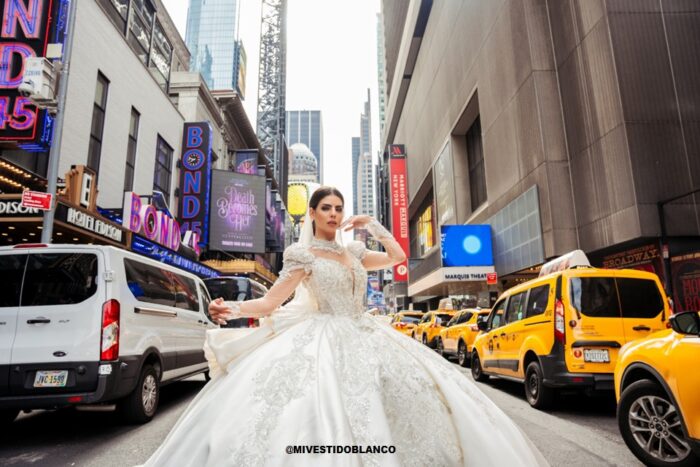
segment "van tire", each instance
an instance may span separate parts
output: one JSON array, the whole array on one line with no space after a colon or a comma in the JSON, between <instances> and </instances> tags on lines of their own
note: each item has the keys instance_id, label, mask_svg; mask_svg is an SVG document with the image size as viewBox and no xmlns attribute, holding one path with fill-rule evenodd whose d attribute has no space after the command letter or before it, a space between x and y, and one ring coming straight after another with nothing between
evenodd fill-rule
<instances>
[{"instance_id":1,"label":"van tire","mask_svg":"<svg viewBox=\"0 0 700 467\"><path fill-rule=\"evenodd\" d=\"M458 345L458 354L457 352L458 360L458 364L463 367L468 367L470 362L470 356L467 350L466 345L461 339Z\"/></svg>"},{"instance_id":2,"label":"van tire","mask_svg":"<svg viewBox=\"0 0 700 467\"><path fill-rule=\"evenodd\" d=\"M19 413L19 410L11 409L0 410L0 426L12 423L16 418Z\"/></svg>"},{"instance_id":3,"label":"van tire","mask_svg":"<svg viewBox=\"0 0 700 467\"><path fill-rule=\"evenodd\" d=\"M552 406L556 395L555 389L543 385L543 373L539 363L535 361L530 363L527 367L525 377L525 393L527 400L532 407L542 410Z\"/></svg>"},{"instance_id":4,"label":"van tire","mask_svg":"<svg viewBox=\"0 0 700 467\"><path fill-rule=\"evenodd\" d=\"M160 383L156 369L151 365L147 363L143 368L136 387L129 395L119 402L118 409L122 416L128 423L141 424L149 422L155 414L158 406L160 391Z\"/></svg>"},{"instance_id":5,"label":"van tire","mask_svg":"<svg viewBox=\"0 0 700 467\"><path fill-rule=\"evenodd\" d=\"M485 382L489 380L489 375L485 374L483 371L477 351L473 351L471 358L471 373L474 380L478 382Z\"/></svg>"},{"instance_id":6,"label":"van tire","mask_svg":"<svg viewBox=\"0 0 700 467\"><path fill-rule=\"evenodd\" d=\"M643 379L628 386L622 393L618 404L617 415L618 426L624 442L637 458L647 465L657 467L664 467L668 466L681 467L697 466L700 462L700 458L691 449L685 458L675 461L666 462L651 455L643 448L635 438L630 425L629 418L632 407L637 401L643 398L654 397L664 401L668 407L673 407L680 418L680 412L666 392L655 382L647 379ZM682 436L687 444L687 439L682 432L676 434Z\"/></svg>"}]
</instances>

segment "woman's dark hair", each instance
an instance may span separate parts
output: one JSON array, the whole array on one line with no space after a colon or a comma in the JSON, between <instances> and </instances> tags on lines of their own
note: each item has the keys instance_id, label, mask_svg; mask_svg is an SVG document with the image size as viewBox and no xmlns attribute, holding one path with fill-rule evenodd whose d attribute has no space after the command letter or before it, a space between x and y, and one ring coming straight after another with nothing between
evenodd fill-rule
<instances>
[{"instance_id":1,"label":"woman's dark hair","mask_svg":"<svg viewBox=\"0 0 700 467\"><path fill-rule=\"evenodd\" d=\"M327 196L334 195L340 198L344 205L344 198L341 192L337 188L330 186L322 186L315 190L310 199L309 204L309 208L316 209L320 201Z\"/></svg>"}]
</instances>

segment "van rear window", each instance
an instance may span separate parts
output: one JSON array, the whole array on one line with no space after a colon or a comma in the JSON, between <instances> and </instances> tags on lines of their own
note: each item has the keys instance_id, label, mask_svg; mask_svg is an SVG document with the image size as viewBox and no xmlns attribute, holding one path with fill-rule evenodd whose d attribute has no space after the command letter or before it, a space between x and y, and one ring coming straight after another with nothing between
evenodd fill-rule
<instances>
[{"instance_id":1,"label":"van rear window","mask_svg":"<svg viewBox=\"0 0 700 467\"><path fill-rule=\"evenodd\" d=\"M664 307L663 299L660 293L656 282L652 280L648 280L628 278L618 278L617 283L623 315L624 318L651 318L655 317L661 313Z\"/></svg>"},{"instance_id":2,"label":"van rear window","mask_svg":"<svg viewBox=\"0 0 700 467\"><path fill-rule=\"evenodd\" d=\"M584 315L592 317L652 318L660 314L664 307L663 300L655 281L642 279L626 278L587 277L583 278L572 278L570 282L570 296L572 305Z\"/></svg>"},{"instance_id":3,"label":"van rear window","mask_svg":"<svg viewBox=\"0 0 700 467\"><path fill-rule=\"evenodd\" d=\"M620 312L614 278L598 277L584 277L570 279L570 298L573 306L584 315L591 317L620 317Z\"/></svg>"},{"instance_id":4,"label":"van rear window","mask_svg":"<svg viewBox=\"0 0 700 467\"><path fill-rule=\"evenodd\" d=\"M22 293L21 306L37 306L74 304L79 303L93 296L97 289L98 260L96 254L78 253L57 253L55 254L31 254L28 258Z\"/></svg>"},{"instance_id":5,"label":"van rear window","mask_svg":"<svg viewBox=\"0 0 700 467\"><path fill-rule=\"evenodd\" d=\"M0 257L0 307L15 307L19 306L19 300L20 296L22 279L24 272L27 255L4 255Z\"/></svg>"}]
</instances>

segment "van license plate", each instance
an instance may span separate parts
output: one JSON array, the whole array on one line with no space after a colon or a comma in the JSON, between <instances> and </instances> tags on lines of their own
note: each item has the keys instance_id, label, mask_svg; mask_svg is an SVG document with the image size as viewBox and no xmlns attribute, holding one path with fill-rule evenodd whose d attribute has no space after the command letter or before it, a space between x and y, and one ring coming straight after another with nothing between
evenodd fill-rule
<instances>
[{"instance_id":1,"label":"van license plate","mask_svg":"<svg viewBox=\"0 0 700 467\"><path fill-rule=\"evenodd\" d=\"M66 387L67 381L68 371L37 371L35 376L34 387Z\"/></svg>"},{"instance_id":2,"label":"van license plate","mask_svg":"<svg viewBox=\"0 0 700 467\"><path fill-rule=\"evenodd\" d=\"M608 349L584 349L584 362L603 363L610 363L609 353Z\"/></svg>"}]
</instances>

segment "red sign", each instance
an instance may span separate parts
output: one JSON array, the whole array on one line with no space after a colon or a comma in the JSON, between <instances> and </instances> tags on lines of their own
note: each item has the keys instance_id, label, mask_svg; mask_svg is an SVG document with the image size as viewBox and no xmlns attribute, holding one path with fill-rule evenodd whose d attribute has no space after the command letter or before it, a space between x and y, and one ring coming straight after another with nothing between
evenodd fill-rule
<instances>
[{"instance_id":1,"label":"red sign","mask_svg":"<svg viewBox=\"0 0 700 467\"><path fill-rule=\"evenodd\" d=\"M408 205L407 174L406 167L405 151L403 145L390 145L390 187L391 217L392 233L408 257L409 246ZM404 282L408 280L408 273L407 260L394 266L394 281Z\"/></svg>"},{"instance_id":2,"label":"red sign","mask_svg":"<svg viewBox=\"0 0 700 467\"><path fill-rule=\"evenodd\" d=\"M52 196L50 193L40 192L25 190L22 194L21 206L28 208L35 208L45 210L51 209L52 201Z\"/></svg>"},{"instance_id":3,"label":"red sign","mask_svg":"<svg viewBox=\"0 0 700 467\"><path fill-rule=\"evenodd\" d=\"M488 273L486 274L487 284L490 285L497 284L497 273L493 272L495 273Z\"/></svg>"}]
</instances>

